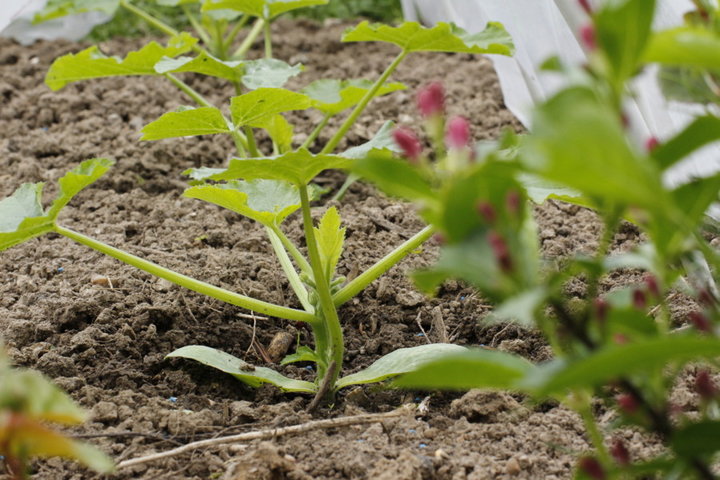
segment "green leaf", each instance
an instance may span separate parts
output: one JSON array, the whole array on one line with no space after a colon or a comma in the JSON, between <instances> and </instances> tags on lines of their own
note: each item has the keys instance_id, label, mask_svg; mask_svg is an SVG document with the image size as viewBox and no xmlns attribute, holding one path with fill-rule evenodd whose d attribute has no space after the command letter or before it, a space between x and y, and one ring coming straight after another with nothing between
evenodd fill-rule
<instances>
[{"instance_id":1,"label":"green leaf","mask_svg":"<svg viewBox=\"0 0 720 480\"><path fill-rule=\"evenodd\" d=\"M24 184L15 191L13 195L0 201L0 251L6 249L52 230L57 216L62 208L80 191L92 183L105 173L114 162L107 159L91 159L82 163L59 180L60 194L45 214L41 206L42 183L32 184Z\"/></svg>"},{"instance_id":2,"label":"green leaf","mask_svg":"<svg viewBox=\"0 0 720 480\"><path fill-rule=\"evenodd\" d=\"M555 199L577 204L588 206L586 201L578 191L533 175L524 173L517 176L520 182L526 190L530 199L533 203L540 204L544 203L548 199Z\"/></svg>"},{"instance_id":3,"label":"green leaf","mask_svg":"<svg viewBox=\"0 0 720 480\"><path fill-rule=\"evenodd\" d=\"M200 199L223 207L252 219L266 226L279 225L289 215L300 208L300 197L296 186L283 181L258 179L250 181L231 181L225 184L209 185L200 185L185 189L184 197Z\"/></svg>"},{"instance_id":4,"label":"green leaf","mask_svg":"<svg viewBox=\"0 0 720 480\"><path fill-rule=\"evenodd\" d=\"M415 347L398 349L382 357L366 368L356 373L340 378L334 386L338 389L351 385L374 383L399 375L415 371L430 362L443 358L447 355L468 351L465 347L452 344L428 344Z\"/></svg>"},{"instance_id":5,"label":"green leaf","mask_svg":"<svg viewBox=\"0 0 720 480\"><path fill-rule=\"evenodd\" d=\"M291 363L300 362L312 362L317 363L319 359L315 351L307 346L301 346L297 348L296 353L288 355L281 361L281 365L286 365Z\"/></svg>"},{"instance_id":6,"label":"green leaf","mask_svg":"<svg viewBox=\"0 0 720 480\"><path fill-rule=\"evenodd\" d=\"M285 391L294 392L314 393L317 389L315 384L305 381L290 379L271 369L263 367L256 367L234 356L213 348L197 345L190 345L178 349L167 355L166 358L184 358L196 361L229 374L252 387L257 387L264 383L270 383Z\"/></svg>"},{"instance_id":7,"label":"green leaf","mask_svg":"<svg viewBox=\"0 0 720 480\"><path fill-rule=\"evenodd\" d=\"M312 107L319 110L327 115L335 115L358 104L372 87L374 82L363 79L348 80L326 79L321 79L313 82L300 91L312 99ZM405 85L401 83L385 83L373 96L373 98L385 95L395 91L407 89Z\"/></svg>"},{"instance_id":8,"label":"green leaf","mask_svg":"<svg viewBox=\"0 0 720 480\"><path fill-rule=\"evenodd\" d=\"M660 209L667 205L659 169L649 158L634 151L628 142L614 110L600 101L592 90L580 86L562 91L537 110L533 121L534 133L526 138L521 155L522 160L530 170L550 181L562 184L602 204L630 205Z\"/></svg>"},{"instance_id":9,"label":"green leaf","mask_svg":"<svg viewBox=\"0 0 720 480\"><path fill-rule=\"evenodd\" d=\"M155 1L158 5L165 6L169 6L173 7L177 6L186 5L197 3L198 3L202 0L155 0Z\"/></svg>"},{"instance_id":10,"label":"green leaf","mask_svg":"<svg viewBox=\"0 0 720 480\"><path fill-rule=\"evenodd\" d=\"M720 450L720 421L714 420L708 420L697 423L692 423L688 425L679 427L673 434L670 441L671 449L680 456L697 458L695 457L700 456L711 455Z\"/></svg>"},{"instance_id":11,"label":"green leaf","mask_svg":"<svg viewBox=\"0 0 720 480\"><path fill-rule=\"evenodd\" d=\"M397 145L393 138L392 133L395 127L394 121L386 121L380 129L376 133L372 139L363 144L349 148L339 155L343 157L353 159L363 159L369 156L373 150L387 150L398 154L401 150Z\"/></svg>"},{"instance_id":12,"label":"green leaf","mask_svg":"<svg viewBox=\"0 0 720 480\"><path fill-rule=\"evenodd\" d=\"M98 11L113 17L119 5L119 0L50 0L41 11L37 12L33 18L33 23L35 24L57 18L87 12Z\"/></svg>"},{"instance_id":13,"label":"green leaf","mask_svg":"<svg viewBox=\"0 0 720 480\"><path fill-rule=\"evenodd\" d=\"M704 146L714 142L720 139L720 118L710 115L706 115L697 118L679 133L667 141L662 143L652 151L651 157L657 161L661 169L667 169L693 152Z\"/></svg>"},{"instance_id":14,"label":"green leaf","mask_svg":"<svg viewBox=\"0 0 720 480\"><path fill-rule=\"evenodd\" d=\"M248 125L260 128L270 118L283 112L306 109L310 107L310 100L306 95L279 88L260 88L243 95L231 98L231 110L233 124L237 127Z\"/></svg>"},{"instance_id":15,"label":"green leaf","mask_svg":"<svg viewBox=\"0 0 720 480\"><path fill-rule=\"evenodd\" d=\"M705 69L694 67L683 67L663 66L658 73L658 79L663 95L668 99L687 103L712 104L717 101L717 95L713 89L713 82L708 80L720 77L720 69Z\"/></svg>"},{"instance_id":16,"label":"green leaf","mask_svg":"<svg viewBox=\"0 0 720 480\"><path fill-rule=\"evenodd\" d=\"M541 312L541 308L547 299L548 293L545 287L538 287L533 289L522 292L506 300L495 309L490 315L488 320L495 322L511 322L527 328L535 327L535 320Z\"/></svg>"},{"instance_id":17,"label":"green leaf","mask_svg":"<svg viewBox=\"0 0 720 480\"><path fill-rule=\"evenodd\" d=\"M606 2L595 16L596 37L608 63L611 67L618 86L635 74L639 66L641 57L645 49L651 30L653 15L655 8L655 0L619 0L612 2Z\"/></svg>"},{"instance_id":18,"label":"green leaf","mask_svg":"<svg viewBox=\"0 0 720 480\"><path fill-rule=\"evenodd\" d=\"M355 162L352 169L354 173L371 181L387 194L414 201L434 201L435 195L429 182L420 171L405 160L395 158L386 152L374 150L365 158Z\"/></svg>"},{"instance_id":19,"label":"green leaf","mask_svg":"<svg viewBox=\"0 0 720 480\"><path fill-rule=\"evenodd\" d=\"M315 232L322 265L326 279L331 280L334 276L335 269L343 250L343 245L345 236L346 228L341 226L341 218L335 207L331 207L326 211L321 220L318 227L314 228Z\"/></svg>"},{"instance_id":20,"label":"green leaf","mask_svg":"<svg viewBox=\"0 0 720 480\"><path fill-rule=\"evenodd\" d=\"M301 149L276 157L257 159L246 159L232 158L227 169L217 169L207 168L189 169L184 173L195 180L227 180L242 179L249 180L260 179L283 180L298 185L306 185L323 170L330 169L345 169L349 167L351 161L340 156L319 154L315 155L305 149Z\"/></svg>"},{"instance_id":21,"label":"green leaf","mask_svg":"<svg viewBox=\"0 0 720 480\"><path fill-rule=\"evenodd\" d=\"M225 133L230 133L232 130L228 124L221 111L213 107L200 107L174 112L169 112L164 114L156 120L146 125L141 131L143 133L141 140L151 141L168 138Z\"/></svg>"},{"instance_id":22,"label":"green leaf","mask_svg":"<svg viewBox=\"0 0 720 480\"><path fill-rule=\"evenodd\" d=\"M243 73L241 79L243 85L249 89L254 90L262 88L280 88L284 86L290 78L296 76L302 72L304 68L301 64L291 65L279 59L260 59L256 60L245 61L243 65Z\"/></svg>"},{"instance_id":23,"label":"green leaf","mask_svg":"<svg viewBox=\"0 0 720 480\"><path fill-rule=\"evenodd\" d=\"M189 51L198 41L186 32L170 39L168 46L164 47L153 41L137 51L131 52L123 59L115 57L107 57L99 51L98 47L94 46L75 54L67 54L55 60L46 75L45 82L52 90L58 90L72 82L96 78L114 76L143 75L156 75L155 65L165 57L173 57Z\"/></svg>"},{"instance_id":24,"label":"green leaf","mask_svg":"<svg viewBox=\"0 0 720 480\"><path fill-rule=\"evenodd\" d=\"M598 386L621 377L651 371L660 371L672 363L683 362L705 358L714 358L720 355L720 339L677 335L670 337L644 339L622 345L611 345L588 356L571 362L564 360L555 360L540 366L532 378L527 378L522 384L523 388L534 392L539 396L562 394L569 390L594 386Z\"/></svg>"},{"instance_id":25,"label":"green leaf","mask_svg":"<svg viewBox=\"0 0 720 480\"><path fill-rule=\"evenodd\" d=\"M537 367L523 358L519 356L491 349L474 348L463 351L450 352L433 361L425 363L422 367L395 380L392 385L404 388L427 389L467 390L473 388L513 390L522 379L532 376Z\"/></svg>"},{"instance_id":26,"label":"green leaf","mask_svg":"<svg viewBox=\"0 0 720 480\"><path fill-rule=\"evenodd\" d=\"M202 7L203 11L219 9L229 9L241 12L252 16L270 19L288 11L311 6L326 5L330 0L206 0Z\"/></svg>"},{"instance_id":27,"label":"green leaf","mask_svg":"<svg viewBox=\"0 0 720 480\"><path fill-rule=\"evenodd\" d=\"M512 55L514 48L511 37L501 24L496 22L489 22L484 30L475 34L470 34L456 25L441 22L429 29L416 22L405 22L398 27L393 27L380 24L374 24L364 21L355 27L347 30L342 37L342 42L380 41L395 44L407 52L416 52L423 51Z\"/></svg>"},{"instance_id":28,"label":"green leaf","mask_svg":"<svg viewBox=\"0 0 720 480\"><path fill-rule=\"evenodd\" d=\"M280 114L278 114L259 121L254 125L255 127L265 129L270 137L278 146L281 153L291 149L294 130L294 127Z\"/></svg>"},{"instance_id":29,"label":"green leaf","mask_svg":"<svg viewBox=\"0 0 720 480\"><path fill-rule=\"evenodd\" d=\"M175 58L163 58L153 66L155 70L158 74L173 73L192 72L224 79L234 82L240 81L242 73L243 61L223 61L203 51L198 57L191 57L183 56Z\"/></svg>"},{"instance_id":30,"label":"green leaf","mask_svg":"<svg viewBox=\"0 0 720 480\"><path fill-rule=\"evenodd\" d=\"M718 69L720 61L720 35L707 29L694 26L684 26L655 33L650 39L644 59L648 62L656 62L666 65L695 67L713 69Z\"/></svg>"},{"instance_id":31,"label":"green leaf","mask_svg":"<svg viewBox=\"0 0 720 480\"><path fill-rule=\"evenodd\" d=\"M681 186L673 190L672 194L678 208L678 211L682 213L686 222L686 227L691 231L700 224L711 204L720 200L719 196L720 190L720 173L710 177L697 179Z\"/></svg>"}]
</instances>

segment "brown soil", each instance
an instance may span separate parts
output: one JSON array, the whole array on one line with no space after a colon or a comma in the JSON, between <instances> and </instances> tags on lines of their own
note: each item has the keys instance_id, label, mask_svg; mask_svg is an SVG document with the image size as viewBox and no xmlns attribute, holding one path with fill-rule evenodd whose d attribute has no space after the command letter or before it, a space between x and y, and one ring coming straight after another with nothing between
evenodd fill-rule
<instances>
[{"instance_id":1,"label":"brown soil","mask_svg":"<svg viewBox=\"0 0 720 480\"><path fill-rule=\"evenodd\" d=\"M308 343L308 332L282 320L247 317L248 312L170 285L56 235L46 235L0 254L0 331L16 364L42 370L92 413L92 420L72 433L99 435L89 440L120 461L196 439L307 421L309 397L282 393L269 386L254 391L230 377L187 361L164 361L164 354L187 344L213 346L257 364L264 364L251 340L266 348L277 333L286 331ZM85 46L62 42L42 42L28 48L0 39L0 198L10 194L21 182L54 181L70 167L87 158L105 156L117 159L117 167L75 199L62 216L62 224L181 272L271 302L294 305L292 293L273 259L262 228L216 207L180 196L186 184L179 172L189 167L222 165L232 148L230 140L218 136L140 144L137 132L146 123L188 101L159 78L113 78L71 85L53 93L42 82L52 59ZM307 479L395 479L570 478L576 454L590 448L579 418L567 409L549 404L534 406L515 396L472 391L466 394L431 394L428 414L368 426L343 428L233 447L211 448L123 471L110 478L175 479ZM394 349L442 339L469 345L483 344L517 352L537 361L548 357L548 350L538 335L512 327L482 326L489 307L471 290L449 281L435 300L416 293L404 273L434 259L438 248L431 241L420 254L414 254L341 310L347 346L346 372L356 371ZM365 141L388 119L419 126L412 99L417 86L440 79L447 88L450 112L470 117L476 139L496 137L504 126L520 127L503 105L497 81L488 60L470 55L412 55L393 78L406 83L410 89L376 101L347 139L352 145ZM395 55L392 46L344 44L338 42L344 25L282 22L275 25L276 55L288 61L305 63L306 71L291 84L294 89L318 78L376 77ZM423 227L411 207L381 196L371 187L357 183L339 208L347 227L347 247L339 268L342 274L353 274ZM592 212L554 202L537 210L544 252L558 256L595 248L600 227ZM419 402L428 394L399 392L371 386L342 391L335 404L314 414L318 418L391 410L407 402ZM76 479L96 477L81 467L55 458L36 463L36 479ZM218 81L191 77L192 86L217 102L230 94ZM117 40L101 46L107 53L122 54L141 45L138 41ZM634 455L644 456L651 452L638 434L626 433ZM311 113L293 115L303 132L320 119ZM312 378L307 368L277 367L287 375ZM288 233L299 239L300 222L296 215L286 223ZM618 246L636 240L639 233L630 227L618 239ZM336 188L343 176L330 172L320 182Z\"/></svg>"}]
</instances>

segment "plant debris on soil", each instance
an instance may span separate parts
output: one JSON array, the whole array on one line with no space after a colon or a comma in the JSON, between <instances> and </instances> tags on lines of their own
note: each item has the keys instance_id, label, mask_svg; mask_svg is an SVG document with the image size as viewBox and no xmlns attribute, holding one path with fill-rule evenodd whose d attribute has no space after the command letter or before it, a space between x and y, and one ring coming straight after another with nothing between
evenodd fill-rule
<instances>
[{"instance_id":1,"label":"plant debris on soil","mask_svg":"<svg viewBox=\"0 0 720 480\"><path fill-rule=\"evenodd\" d=\"M280 393L275 387L249 388L229 376L188 361L163 359L173 349L194 343L211 346L263 366L308 341L309 332L291 322L261 317L159 280L56 235L48 235L0 254L0 332L16 365L41 370L93 414L89 422L73 430L120 461L212 437L301 423L314 419L388 411L425 400L428 410L374 424L359 425L201 450L119 471L109 479L399 479L570 478L577 455L590 448L578 415L556 404L533 405L518 395L491 392L443 393L393 391L376 385L342 390L334 403L310 415L305 410L312 397ZM222 165L233 150L231 139L211 136L147 143L138 141L140 127L189 101L160 78L111 78L74 84L53 93L42 82L52 59L88 46L59 41L25 47L0 38L0 196L7 196L23 182L52 182L83 159L106 156L117 160L117 166L76 198L61 217L60 223L180 272L278 304L297 306L261 227L221 208L181 196L186 183L180 172L191 167ZM539 334L512 326L482 323L490 308L477 293L457 282L446 282L436 299L425 298L407 281L406 272L434 261L439 247L431 241L340 310L347 346L345 373L356 371L397 348L443 341L514 351L536 362L548 359L550 351ZM469 118L475 140L496 138L504 127L522 128L504 106L490 61L476 55L420 54L411 56L392 79L406 83L408 90L375 100L348 137L349 146L368 141L386 120L420 128L413 95L418 86L440 80L446 86L449 112ZM336 22L280 21L273 26L276 57L307 67L288 87L297 89L318 78L376 78L396 54L393 46L377 44L343 44L338 41L346 24ZM351 277L423 227L412 206L388 198L359 181L338 206L347 228L346 252L338 273ZM562 256L595 249L601 225L591 211L551 201L537 210L541 245L547 255ZM84 467L58 459L35 461L33 479L95 479ZM219 80L191 75L189 84L216 103L233 95ZM637 432L624 432L634 459L658 453L660 446ZM140 46L144 41L118 39L101 44L103 52L121 55ZM312 113L294 113L291 118L306 135L321 117ZM616 249L637 243L640 233L630 225L616 237ZM310 380L314 373L302 364L278 367L286 375ZM336 190L345 178L341 172L327 172L317 182ZM302 221L295 215L285 223L286 232L299 241ZM609 280L616 283L633 282L631 273Z\"/></svg>"}]
</instances>

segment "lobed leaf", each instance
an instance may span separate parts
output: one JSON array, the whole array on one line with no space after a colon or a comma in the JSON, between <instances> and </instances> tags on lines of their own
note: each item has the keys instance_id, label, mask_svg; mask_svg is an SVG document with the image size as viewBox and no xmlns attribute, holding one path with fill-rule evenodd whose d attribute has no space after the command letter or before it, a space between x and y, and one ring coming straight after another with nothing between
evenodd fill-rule
<instances>
[{"instance_id":1,"label":"lobed leaf","mask_svg":"<svg viewBox=\"0 0 720 480\"><path fill-rule=\"evenodd\" d=\"M253 387L257 387L264 383L270 383L285 391L294 392L314 393L317 389L315 384L305 381L297 380L286 377L271 369L263 367L256 367L234 356L213 348L197 345L190 345L178 349L168 354L165 358L184 358L193 360L232 375L239 380Z\"/></svg>"},{"instance_id":2,"label":"lobed leaf","mask_svg":"<svg viewBox=\"0 0 720 480\"><path fill-rule=\"evenodd\" d=\"M294 130L294 128L280 113L257 122L254 127L265 129L273 142L277 144L280 152L283 153L291 149Z\"/></svg>"},{"instance_id":3,"label":"lobed leaf","mask_svg":"<svg viewBox=\"0 0 720 480\"><path fill-rule=\"evenodd\" d=\"M165 57L173 57L190 51L198 41L188 33L182 33L179 35L171 38L166 48L153 41L137 51L131 52L123 59L115 57L107 57L99 51L98 47L94 46L75 54L67 54L55 60L46 75L45 82L52 90L58 90L75 81L112 76L156 75L155 65Z\"/></svg>"},{"instance_id":4,"label":"lobed leaf","mask_svg":"<svg viewBox=\"0 0 720 480\"><path fill-rule=\"evenodd\" d=\"M468 351L465 347L452 344L429 344L414 347L398 349L382 357L366 368L356 373L340 378L334 388L339 389L351 385L379 382L386 379L417 370L429 363L443 358L448 355Z\"/></svg>"},{"instance_id":5,"label":"lobed leaf","mask_svg":"<svg viewBox=\"0 0 720 480\"><path fill-rule=\"evenodd\" d=\"M202 52L196 57L191 57L183 56L175 58L164 57L158 62L154 66L155 71L160 74L191 72L225 79L234 82L241 80L243 61L223 61L213 56L206 52Z\"/></svg>"},{"instance_id":6,"label":"lobed leaf","mask_svg":"<svg viewBox=\"0 0 720 480\"><path fill-rule=\"evenodd\" d=\"M717 69L720 62L720 35L713 31L695 26L684 26L655 33L650 39L644 58L648 62L657 62L665 65L695 67L711 69Z\"/></svg>"},{"instance_id":7,"label":"lobed leaf","mask_svg":"<svg viewBox=\"0 0 720 480\"><path fill-rule=\"evenodd\" d=\"M335 207L331 207L326 211L321 220L318 227L315 228L315 232L323 270L328 281L332 280L338 262L343 250L343 245L345 236L346 228L341 226L341 221L340 216Z\"/></svg>"},{"instance_id":8,"label":"lobed leaf","mask_svg":"<svg viewBox=\"0 0 720 480\"><path fill-rule=\"evenodd\" d=\"M232 158L227 169L200 168L188 170L184 173L195 180L230 180L239 179L250 180L259 179L282 180L298 185L306 185L323 170L330 169L344 169L349 168L351 160L335 155L312 154L305 148L275 157L256 159L246 159Z\"/></svg>"},{"instance_id":9,"label":"lobed leaf","mask_svg":"<svg viewBox=\"0 0 720 480\"><path fill-rule=\"evenodd\" d=\"M261 127L270 118L278 114L289 111L306 109L310 107L310 100L306 95L279 88L260 88L243 95L232 97L230 109L233 123L236 127L245 126Z\"/></svg>"},{"instance_id":10,"label":"lobed leaf","mask_svg":"<svg viewBox=\"0 0 720 480\"><path fill-rule=\"evenodd\" d=\"M401 388L428 389L464 390L475 388L512 390L517 389L517 384L524 379L532 376L537 367L520 356L495 350L482 348L475 348L462 351L449 352L411 372L400 377L392 383Z\"/></svg>"},{"instance_id":11,"label":"lobed leaf","mask_svg":"<svg viewBox=\"0 0 720 480\"><path fill-rule=\"evenodd\" d=\"M150 141L178 137L215 134L232 132L231 128L220 110L213 107L200 107L165 113L156 120L143 127L141 140Z\"/></svg>"},{"instance_id":12,"label":"lobed leaf","mask_svg":"<svg viewBox=\"0 0 720 480\"><path fill-rule=\"evenodd\" d=\"M361 160L369 156L373 150L385 150L396 153L399 153L401 150L397 145L393 138L392 133L395 127L394 121L386 121L380 129L376 133L372 139L365 143L348 149L339 155L346 158Z\"/></svg>"},{"instance_id":13,"label":"lobed leaf","mask_svg":"<svg viewBox=\"0 0 720 480\"><path fill-rule=\"evenodd\" d=\"M322 5L326 5L330 0L206 0L202 8L205 11L220 9L229 9L241 12L248 15L269 19L292 10L311 6Z\"/></svg>"},{"instance_id":14,"label":"lobed leaf","mask_svg":"<svg viewBox=\"0 0 720 480\"><path fill-rule=\"evenodd\" d=\"M196 186L186 189L183 195L186 197L200 199L220 206L252 219L266 226L278 225L289 215L300 208L300 199L297 187L284 181L258 179L250 181L238 181L234 180L224 184Z\"/></svg>"},{"instance_id":15,"label":"lobed leaf","mask_svg":"<svg viewBox=\"0 0 720 480\"><path fill-rule=\"evenodd\" d=\"M326 79L321 79L313 82L300 91L312 99L312 107L319 110L327 115L335 115L358 104L372 87L374 82L363 79L348 80ZM405 85L401 83L396 82L394 83L386 83L372 96L374 98L388 94L395 91L407 89Z\"/></svg>"},{"instance_id":16,"label":"lobed leaf","mask_svg":"<svg viewBox=\"0 0 720 480\"><path fill-rule=\"evenodd\" d=\"M296 76L302 72L304 67L300 64L291 65L279 59L257 59L243 62L243 73L241 77L241 81L246 88L253 90L264 88L280 88L284 86L290 78Z\"/></svg>"},{"instance_id":17,"label":"lobed leaf","mask_svg":"<svg viewBox=\"0 0 720 480\"><path fill-rule=\"evenodd\" d=\"M441 22L430 28L425 27L416 22L405 22L399 26L395 27L379 24L371 24L366 20L355 27L347 30L342 37L342 42L380 41L395 44L407 52L416 52L423 51L512 55L514 48L511 37L502 24L495 22L489 22L484 30L474 34L470 34L456 25Z\"/></svg>"},{"instance_id":18,"label":"lobed leaf","mask_svg":"<svg viewBox=\"0 0 720 480\"><path fill-rule=\"evenodd\" d=\"M94 11L98 11L107 14L109 17L114 15L119 6L120 0L49 0L43 9L34 15L33 20L35 24L61 17Z\"/></svg>"}]
</instances>

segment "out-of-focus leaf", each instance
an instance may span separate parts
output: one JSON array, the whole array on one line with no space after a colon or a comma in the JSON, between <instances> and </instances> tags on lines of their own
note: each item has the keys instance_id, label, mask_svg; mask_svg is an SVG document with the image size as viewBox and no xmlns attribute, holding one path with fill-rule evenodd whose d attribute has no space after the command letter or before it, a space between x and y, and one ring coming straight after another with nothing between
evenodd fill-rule
<instances>
[{"instance_id":1,"label":"out-of-focus leaf","mask_svg":"<svg viewBox=\"0 0 720 480\"><path fill-rule=\"evenodd\" d=\"M514 48L511 37L501 24L496 22L490 22L483 31L474 34L470 34L464 30L452 24L441 22L429 29L416 22L405 22L399 26L395 27L379 24L374 24L364 21L355 27L347 30L342 37L343 42L379 41L395 44L407 52L415 52L424 51L512 55Z\"/></svg>"},{"instance_id":2,"label":"out-of-focus leaf","mask_svg":"<svg viewBox=\"0 0 720 480\"><path fill-rule=\"evenodd\" d=\"M341 226L341 220L336 208L332 207L326 211L321 220L318 227L314 228L322 264L326 279L330 280L334 277L335 268L342 252L346 228Z\"/></svg>"},{"instance_id":3,"label":"out-of-focus leaf","mask_svg":"<svg viewBox=\"0 0 720 480\"><path fill-rule=\"evenodd\" d=\"M430 362L443 358L447 355L468 351L465 347L451 344L428 344L415 347L398 349L382 357L366 368L356 373L340 378L335 385L337 389L352 385L378 382L399 375L415 371Z\"/></svg>"},{"instance_id":4,"label":"out-of-focus leaf","mask_svg":"<svg viewBox=\"0 0 720 480\"><path fill-rule=\"evenodd\" d=\"M702 104L704 105L718 102L718 96L711 86L713 81L717 82L720 77L720 69L703 69L691 67L681 67L663 66L658 73L658 79L662 92L667 99L681 102Z\"/></svg>"},{"instance_id":5,"label":"out-of-focus leaf","mask_svg":"<svg viewBox=\"0 0 720 480\"><path fill-rule=\"evenodd\" d=\"M287 12L293 10L306 7L320 5L326 5L330 0L206 0L203 5L203 11L222 9L229 9L241 12L252 16L270 19Z\"/></svg>"},{"instance_id":6,"label":"out-of-focus leaf","mask_svg":"<svg viewBox=\"0 0 720 480\"><path fill-rule=\"evenodd\" d=\"M695 67L711 69L717 69L719 65L720 51L720 34L695 26L684 26L655 33L650 39L644 58L648 62L658 62L666 65Z\"/></svg>"},{"instance_id":7,"label":"out-of-focus leaf","mask_svg":"<svg viewBox=\"0 0 720 480\"><path fill-rule=\"evenodd\" d=\"M224 184L196 186L186 189L183 195L187 197L203 200L223 207L252 219L266 226L278 225L289 215L300 208L300 199L297 187L284 181L258 179L250 181L231 181Z\"/></svg>"},{"instance_id":8,"label":"out-of-focus leaf","mask_svg":"<svg viewBox=\"0 0 720 480\"><path fill-rule=\"evenodd\" d=\"M257 387L264 383L270 383L285 391L294 392L314 393L317 389L315 384L305 381L297 380L286 377L271 369L263 367L256 367L234 356L213 348L197 345L190 345L178 349L167 355L166 358L182 358L191 359L229 374L241 381L253 387Z\"/></svg>"},{"instance_id":9,"label":"out-of-focus leaf","mask_svg":"<svg viewBox=\"0 0 720 480\"><path fill-rule=\"evenodd\" d=\"M720 119L711 115L706 115L697 118L672 138L662 143L652 151L651 157L658 162L661 169L667 169L686 157L693 152L704 146L716 141L720 140Z\"/></svg>"},{"instance_id":10,"label":"out-of-focus leaf","mask_svg":"<svg viewBox=\"0 0 720 480\"><path fill-rule=\"evenodd\" d=\"M46 75L45 82L52 90L59 90L69 83L88 79L115 76L148 75L156 75L155 65L165 57L173 57L189 51L198 41L187 33L183 33L170 39L168 45L164 47L153 41L137 51L131 52L123 59L115 57L107 57L99 51L98 47L94 46L75 54L67 54L55 60Z\"/></svg>"},{"instance_id":11,"label":"out-of-focus leaf","mask_svg":"<svg viewBox=\"0 0 720 480\"><path fill-rule=\"evenodd\" d=\"M302 64L291 65L279 59L259 59L255 60L245 61L243 65L243 72L241 79L243 85L249 89L254 90L261 88L280 88L284 86L290 78L299 75L303 70Z\"/></svg>"},{"instance_id":12,"label":"out-of-focus leaf","mask_svg":"<svg viewBox=\"0 0 720 480\"><path fill-rule=\"evenodd\" d=\"M271 117L284 112L309 108L310 100L306 95L279 88L260 88L243 95L232 97L230 109L234 125L238 127L246 125L261 127Z\"/></svg>"},{"instance_id":13,"label":"out-of-focus leaf","mask_svg":"<svg viewBox=\"0 0 720 480\"><path fill-rule=\"evenodd\" d=\"M583 199L582 194L575 190L562 185L545 180L534 175L526 174L519 174L518 179L526 190L531 201L537 204L542 204L548 199L554 199L587 206L587 200Z\"/></svg>"},{"instance_id":14,"label":"out-of-focus leaf","mask_svg":"<svg viewBox=\"0 0 720 480\"><path fill-rule=\"evenodd\" d=\"M670 443L673 451L679 455L685 457L693 457L709 455L715 454L720 448L720 421L714 420L707 420L697 423L691 423L685 426L679 427L672 436Z\"/></svg>"},{"instance_id":15,"label":"out-of-focus leaf","mask_svg":"<svg viewBox=\"0 0 720 480\"><path fill-rule=\"evenodd\" d=\"M223 61L205 52L201 52L197 57L191 57L183 56L175 58L163 58L155 64L154 68L156 72L161 74L172 73L193 72L225 79L235 83L241 79L243 61Z\"/></svg>"},{"instance_id":16,"label":"out-of-focus leaf","mask_svg":"<svg viewBox=\"0 0 720 480\"><path fill-rule=\"evenodd\" d=\"M227 180L242 179L249 180L260 179L283 180L298 185L305 185L322 171L328 169L345 169L349 167L351 160L336 155L314 155L304 148L275 157L258 159L255 158L247 159L232 158L227 169L201 168L188 170L184 173L195 180Z\"/></svg>"},{"instance_id":17,"label":"out-of-focus leaf","mask_svg":"<svg viewBox=\"0 0 720 480\"><path fill-rule=\"evenodd\" d=\"M392 121L386 121L380 129L379 129L371 140L366 143L347 149L339 155L351 159L364 159L374 150L387 150L396 153L400 152L400 149L397 145L392 136L395 125Z\"/></svg>"},{"instance_id":18,"label":"out-of-focus leaf","mask_svg":"<svg viewBox=\"0 0 720 480\"><path fill-rule=\"evenodd\" d=\"M335 115L358 104L372 87L374 82L363 79L346 80L328 79L321 79L311 83L300 91L312 99L312 107L315 108L328 115ZM374 94L373 98L385 95L398 90L403 90L407 87L401 83L386 83Z\"/></svg>"},{"instance_id":19,"label":"out-of-focus leaf","mask_svg":"<svg viewBox=\"0 0 720 480\"><path fill-rule=\"evenodd\" d=\"M38 372L22 369L12 369L8 367L0 371L0 411L9 410L19 411L30 418L43 421L72 425L84 422L87 418L87 414L74 403L70 397L54 385L46 378Z\"/></svg>"},{"instance_id":20,"label":"out-of-focus leaf","mask_svg":"<svg viewBox=\"0 0 720 480\"><path fill-rule=\"evenodd\" d=\"M518 294L509 298L497 307L489 316L489 321L506 322L511 322L527 328L531 328L535 326L535 320L542 307L547 299L548 292L546 288L542 287L538 287Z\"/></svg>"},{"instance_id":21,"label":"out-of-focus leaf","mask_svg":"<svg viewBox=\"0 0 720 480\"><path fill-rule=\"evenodd\" d=\"M425 389L466 390L473 388L514 390L522 379L533 375L536 368L533 364L519 356L495 350L474 348L456 352L449 352L432 361L428 362L413 372L403 375L393 382L393 385L404 388Z\"/></svg>"},{"instance_id":22,"label":"out-of-focus leaf","mask_svg":"<svg viewBox=\"0 0 720 480\"><path fill-rule=\"evenodd\" d=\"M43 9L35 14L33 18L33 23L39 23L61 17L93 11L98 11L113 17L119 5L119 0L49 0Z\"/></svg>"},{"instance_id":23,"label":"out-of-focus leaf","mask_svg":"<svg viewBox=\"0 0 720 480\"><path fill-rule=\"evenodd\" d=\"M409 164L407 160L394 158L389 152L374 150L369 152L366 158L362 158L354 163L352 169L354 173L373 182L383 191L387 194L414 201L423 200L434 201L434 193L428 180L422 175L418 169Z\"/></svg>"},{"instance_id":24,"label":"out-of-focus leaf","mask_svg":"<svg viewBox=\"0 0 720 480\"><path fill-rule=\"evenodd\" d=\"M224 133L229 133L232 131L221 111L213 107L200 107L174 112L169 112L164 114L156 120L143 127L141 140L149 141L186 136L205 135Z\"/></svg>"}]
</instances>

